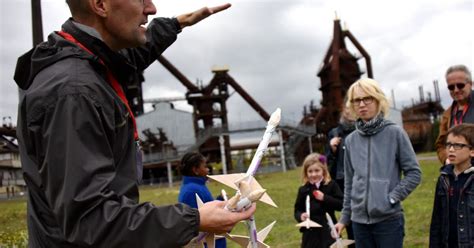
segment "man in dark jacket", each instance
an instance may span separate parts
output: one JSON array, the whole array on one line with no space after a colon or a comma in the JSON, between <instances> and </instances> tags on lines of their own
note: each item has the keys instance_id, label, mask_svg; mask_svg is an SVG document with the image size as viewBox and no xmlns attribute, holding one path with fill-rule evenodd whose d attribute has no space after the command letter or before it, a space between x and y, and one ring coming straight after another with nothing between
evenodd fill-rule
<instances>
[{"instance_id":1,"label":"man in dark jacket","mask_svg":"<svg viewBox=\"0 0 474 248\"><path fill-rule=\"evenodd\" d=\"M454 65L449 67L445 75L447 83L447 87L453 100L451 106L443 112L440 123L439 130L439 134L435 144L439 160L443 164L449 164L445 147L445 142L447 135L448 129L462 123L474 123L474 92L472 88L473 84L470 70L464 65Z\"/></svg>"},{"instance_id":2,"label":"man in dark jacket","mask_svg":"<svg viewBox=\"0 0 474 248\"><path fill-rule=\"evenodd\" d=\"M345 138L351 133L355 130L355 119L351 112L350 108L344 106L342 109L340 121L337 127L331 129L328 134L328 138L329 142L326 146L326 156L328 160L328 164L330 171L331 178L337 183L342 192L344 192L344 155L346 147L345 146ZM349 239L353 240L354 238L353 232L351 224L347 224L346 228ZM353 244L348 246L350 248L354 248L356 244Z\"/></svg>"},{"instance_id":3,"label":"man in dark jacket","mask_svg":"<svg viewBox=\"0 0 474 248\"><path fill-rule=\"evenodd\" d=\"M19 58L14 79L25 92L20 101L18 119L18 137L25 180L29 189L28 200L28 226L30 247L176 247L186 245L200 231L221 233L229 230L239 221L248 218L255 210L254 206L246 212L234 213L224 210L224 202L209 202L198 210L181 204L157 207L150 203L138 203L137 171L140 167L136 127L133 115L129 107L123 88L131 82L133 75L149 66L169 46L174 42L182 28L192 25L213 14L228 8L230 4L200 10L171 19L155 18L146 29L147 17L157 12L151 0L66 0L73 16L62 25L62 31L52 33L46 41Z\"/></svg>"},{"instance_id":4,"label":"man in dark jacket","mask_svg":"<svg viewBox=\"0 0 474 248\"><path fill-rule=\"evenodd\" d=\"M349 108L344 107L342 111L340 121L338 126L330 130L328 134L328 138L329 142L326 147L326 156L328 159L328 164L330 171L331 178L336 181L339 187L343 192L344 188L344 152L345 148L344 141L347 136L353 131L355 130L355 119L352 115Z\"/></svg>"}]
</instances>

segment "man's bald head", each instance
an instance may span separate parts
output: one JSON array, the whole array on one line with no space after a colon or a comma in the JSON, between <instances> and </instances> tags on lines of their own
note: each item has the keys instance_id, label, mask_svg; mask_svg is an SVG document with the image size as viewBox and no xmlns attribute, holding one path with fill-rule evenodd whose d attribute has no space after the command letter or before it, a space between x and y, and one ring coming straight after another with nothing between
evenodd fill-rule
<instances>
[{"instance_id":1,"label":"man's bald head","mask_svg":"<svg viewBox=\"0 0 474 248\"><path fill-rule=\"evenodd\" d=\"M68 4L71 14L74 19L80 19L87 18L89 15L90 17L90 10L89 1L85 0L66 0L67 5Z\"/></svg>"}]
</instances>

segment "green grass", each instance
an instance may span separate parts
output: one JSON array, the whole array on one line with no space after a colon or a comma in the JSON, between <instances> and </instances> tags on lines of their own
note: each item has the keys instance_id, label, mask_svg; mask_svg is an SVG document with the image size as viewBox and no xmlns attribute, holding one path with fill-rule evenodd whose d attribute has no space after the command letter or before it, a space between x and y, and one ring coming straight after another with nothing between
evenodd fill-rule
<instances>
[{"instance_id":1,"label":"green grass","mask_svg":"<svg viewBox=\"0 0 474 248\"><path fill-rule=\"evenodd\" d=\"M257 179L269 194L279 207L273 208L259 203L256 214L257 228L261 229L276 219L277 223L267 238L266 243L275 248L286 247L299 247L301 235L295 226L296 222L293 217L293 206L298 188L300 184L300 168L283 173L278 173L258 175ZM403 203L406 218L404 247L427 247L435 184L438 174L439 164L437 160L428 160L420 162L423 173L423 179L420 185ZM17 200L0 202L0 247L11 247L14 243L24 248L26 229L26 205L25 200ZM158 205L176 203L179 186L171 188L142 187L140 191L141 195L141 201L150 201ZM223 187L219 184L211 182L209 187L213 195L217 195ZM246 234L244 224L238 224L231 233L238 234ZM235 192L231 189L224 187L230 196ZM229 241L228 247L233 248L238 246Z\"/></svg>"},{"instance_id":2,"label":"green grass","mask_svg":"<svg viewBox=\"0 0 474 248\"><path fill-rule=\"evenodd\" d=\"M430 152L425 152L417 154L417 157L421 158L432 157L437 157L437 153L434 151Z\"/></svg>"},{"instance_id":3,"label":"green grass","mask_svg":"<svg viewBox=\"0 0 474 248\"><path fill-rule=\"evenodd\" d=\"M18 200L0 201L0 248L7 247L11 247L15 245L19 247L26 247L27 243L27 239L26 237L27 233L26 228L26 200Z\"/></svg>"}]
</instances>

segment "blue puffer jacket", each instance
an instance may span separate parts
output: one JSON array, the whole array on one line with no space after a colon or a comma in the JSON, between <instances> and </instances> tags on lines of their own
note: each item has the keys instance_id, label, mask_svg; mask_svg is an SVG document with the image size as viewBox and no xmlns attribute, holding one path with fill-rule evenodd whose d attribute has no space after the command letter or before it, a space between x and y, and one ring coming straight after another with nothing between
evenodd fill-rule
<instances>
[{"instance_id":1,"label":"blue puffer jacket","mask_svg":"<svg viewBox=\"0 0 474 248\"><path fill-rule=\"evenodd\" d=\"M194 208L198 208L196 198L196 193L204 203L206 202L213 201L214 199L209 190L206 186L207 177L201 177L183 176L183 179L178 198L179 203L184 203ZM225 238L218 238L215 242L215 248L226 248L226 242Z\"/></svg>"},{"instance_id":2,"label":"blue puffer jacket","mask_svg":"<svg viewBox=\"0 0 474 248\"><path fill-rule=\"evenodd\" d=\"M450 184L449 176L453 177L453 165L446 165L441 170L441 174L438 180L436 187L435 197L430 230L430 243L429 247L433 248L442 247L448 247L448 236L450 228L449 223L449 202L450 198L448 192L449 192ZM470 248L474 247L474 164L472 164L470 168L462 173L464 173L469 175L461 190L457 207L457 220L458 248Z\"/></svg>"},{"instance_id":3,"label":"blue puffer jacket","mask_svg":"<svg viewBox=\"0 0 474 248\"><path fill-rule=\"evenodd\" d=\"M205 184L208 178L204 177L199 177L183 176L183 179L181 187L178 198L179 203L184 203L194 208L198 208L196 200L196 193L204 203L214 200L210 192Z\"/></svg>"}]
</instances>

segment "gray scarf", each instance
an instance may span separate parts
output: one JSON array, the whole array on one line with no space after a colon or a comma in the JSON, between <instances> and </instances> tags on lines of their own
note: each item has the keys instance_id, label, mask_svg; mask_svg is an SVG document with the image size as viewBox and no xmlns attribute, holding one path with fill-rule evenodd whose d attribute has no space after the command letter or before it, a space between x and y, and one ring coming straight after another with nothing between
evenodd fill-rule
<instances>
[{"instance_id":1,"label":"gray scarf","mask_svg":"<svg viewBox=\"0 0 474 248\"><path fill-rule=\"evenodd\" d=\"M379 113L376 117L367 122L365 122L361 119L360 118L356 120L356 124L355 125L358 132L362 135L366 136L370 136L375 134L382 130L383 128L389 121L385 120L383 116L383 113Z\"/></svg>"}]
</instances>

